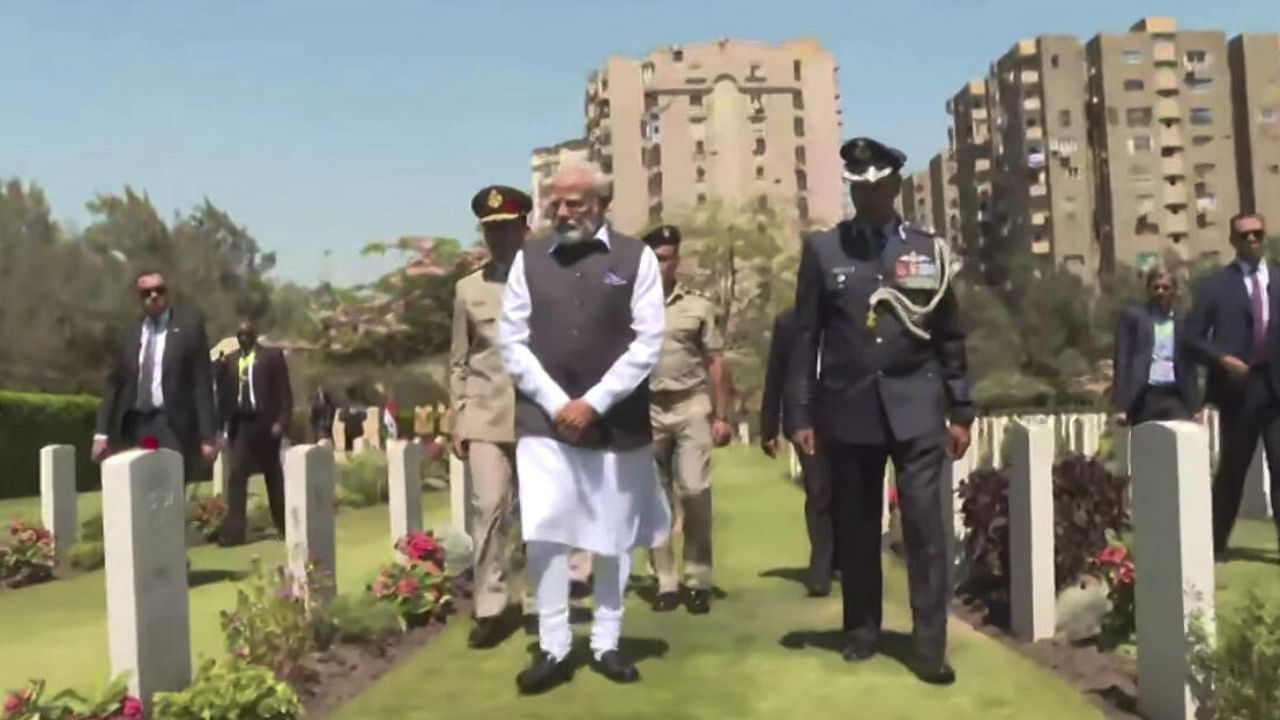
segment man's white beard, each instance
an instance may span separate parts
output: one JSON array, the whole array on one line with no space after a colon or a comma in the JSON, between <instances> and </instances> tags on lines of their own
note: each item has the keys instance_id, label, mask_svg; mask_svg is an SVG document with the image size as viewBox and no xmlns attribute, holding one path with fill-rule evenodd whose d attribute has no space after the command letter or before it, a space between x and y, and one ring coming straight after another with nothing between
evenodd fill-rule
<instances>
[{"instance_id":1,"label":"man's white beard","mask_svg":"<svg viewBox=\"0 0 1280 720\"><path fill-rule=\"evenodd\" d=\"M587 240L595 236L599 229L599 223L594 221L589 222L585 222L581 227L572 229L564 230L557 229L557 234L563 243L568 244L576 244Z\"/></svg>"}]
</instances>

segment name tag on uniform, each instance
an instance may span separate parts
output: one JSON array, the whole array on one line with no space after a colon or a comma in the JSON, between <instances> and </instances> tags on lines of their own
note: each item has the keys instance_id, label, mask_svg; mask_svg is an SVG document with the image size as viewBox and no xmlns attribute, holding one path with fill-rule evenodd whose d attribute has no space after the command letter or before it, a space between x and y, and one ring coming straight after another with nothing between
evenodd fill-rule
<instances>
[{"instance_id":1,"label":"name tag on uniform","mask_svg":"<svg viewBox=\"0 0 1280 720\"><path fill-rule=\"evenodd\" d=\"M895 284L905 289L932 290L937 289L940 284L940 275L938 266L934 259L928 256L913 251L898 258L895 264Z\"/></svg>"},{"instance_id":2,"label":"name tag on uniform","mask_svg":"<svg viewBox=\"0 0 1280 720\"><path fill-rule=\"evenodd\" d=\"M829 272L836 288L842 290L846 288L850 278L853 274L855 270L855 266L845 266L831 269Z\"/></svg>"}]
</instances>

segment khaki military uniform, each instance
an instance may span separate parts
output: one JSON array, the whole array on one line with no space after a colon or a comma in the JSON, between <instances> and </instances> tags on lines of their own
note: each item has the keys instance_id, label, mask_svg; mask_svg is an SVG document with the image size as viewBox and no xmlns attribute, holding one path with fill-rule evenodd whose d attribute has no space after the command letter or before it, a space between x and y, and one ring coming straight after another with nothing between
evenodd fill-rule
<instances>
[{"instance_id":1,"label":"khaki military uniform","mask_svg":"<svg viewBox=\"0 0 1280 720\"><path fill-rule=\"evenodd\" d=\"M468 441L468 457L473 485L471 498L475 611L477 619L500 615L509 603L508 583L515 571L514 557L518 542L515 483L514 388L501 359L498 337L498 325L505 274L490 262L456 283L450 359L450 385L451 407L440 414L440 431ZM526 588L524 603L526 611L534 606Z\"/></svg>"},{"instance_id":2,"label":"khaki military uniform","mask_svg":"<svg viewBox=\"0 0 1280 720\"><path fill-rule=\"evenodd\" d=\"M679 516L683 538L684 582L691 590L709 590L712 586L712 553L710 471L712 447L712 403L707 360L724 349L724 342L715 321L715 305L711 300L678 284L666 299L665 335L660 357L650 380L651 421L653 432L653 446L662 482L675 517ZM680 584L672 541L653 550L651 560L659 580L659 593L677 592Z\"/></svg>"}]
</instances>

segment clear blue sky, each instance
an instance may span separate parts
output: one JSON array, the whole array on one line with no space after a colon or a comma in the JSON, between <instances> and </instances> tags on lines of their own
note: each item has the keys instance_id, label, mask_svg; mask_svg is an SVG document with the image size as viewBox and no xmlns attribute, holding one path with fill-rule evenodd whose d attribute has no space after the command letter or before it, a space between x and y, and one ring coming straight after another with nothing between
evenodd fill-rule
<instances>
[{"instance_id":1,"label":"clear blue sky","mask_svg":"<svg viewBox=\"0 0 1280 720\"><path fill-rule=\"evenodd\" d=\"M1276 0L1134 2L1090 0L896 0L877 3L763 0L469 0L368 1L274 0L51 2L47 0L0 0L0 176L36 180L47 192L58 218L85 224L84 201L128 184L146 191L166 217L207 197L224 208L281 258L278 276L308 282L323 278L342 284L367 279L379 264L357 256L364 243L416 233L474 238L469 198L491 181L527 186L530 149L580 135L585 77L611 54L639 55L657 47L729 37L772 41L815 35L838 57L846 133L873 135L903 148L916 168L945 143L944 100L1022 37L1061 32L1087 38L1099 31L1123 31L1144 14L1173 15L1185 28L1280 32Z\"/></svg>"}]
</instances>

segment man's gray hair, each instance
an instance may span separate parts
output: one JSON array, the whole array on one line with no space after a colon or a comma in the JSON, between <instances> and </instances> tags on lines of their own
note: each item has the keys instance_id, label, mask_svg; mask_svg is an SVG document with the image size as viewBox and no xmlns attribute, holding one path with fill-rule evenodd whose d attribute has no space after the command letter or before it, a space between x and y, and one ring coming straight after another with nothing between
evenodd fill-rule
<instances>
[{"instance_id":1,"label":"man's gray hair","mask_svg":"<svg viewBox=\"0 0 1280 720\"><path fill-rule=\"evenodd\" d=\"M566 179L571 178L585 177L589 184L588 191L606 206L612 197L612 180L601 168L598 164L588 161L575 161L561 165L554 174L551 183L552 187Z\"/></svg>"}]
</instances>

